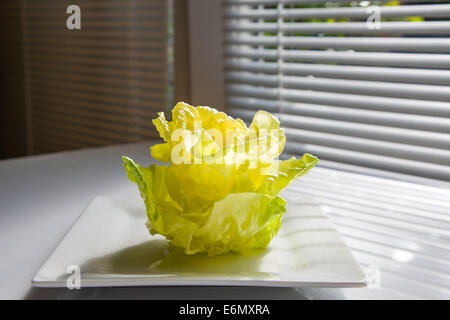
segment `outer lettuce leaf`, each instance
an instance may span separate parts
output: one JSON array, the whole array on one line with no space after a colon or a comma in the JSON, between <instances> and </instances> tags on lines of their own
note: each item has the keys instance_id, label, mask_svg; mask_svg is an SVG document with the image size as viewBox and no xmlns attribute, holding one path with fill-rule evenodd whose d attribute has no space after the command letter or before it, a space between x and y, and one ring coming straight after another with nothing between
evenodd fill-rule
<instances>
[{"instance_id":1,"label":"outer lettuce leaf","mask_svg":"<svg viewBox=\"0 0 450 320\"><path fill-rule=\"evenodd\" d=\"M306 153L301 159L293 158L279 163L279 170L271 175L262 175L258 168L250 170L245 164L238 167L231 165L175 165L142 167L127 157L123 157L124 166L131 181L137 184L146 206L148 219L147 225L151 234L162 234L175 245L184 248L186 254L194 254L198 252L207 252L210 256L230 251L241 252L254 248L264 248L276 234L280 226L285 204L284 200L276 195L291 181L311 169L318 159Z\"/></svg>"},{"instance_id":2,"label":"outer lettuce leaf","mask_svg":"<svg viewBox=\"0 0 450 320\"><path fill-rule=\"evenodd\" d=\"M274 176L264 179L263 184L262 182L257 192L267 194L271 196L277 195L293 180L305 174L314 167L318 160L315 156L308 154L304 154L299 160L293 157L288 160L282 161L279 162L279 167L278 171Z\"/></svg>"},{"instance_id":3,"label":"outer lettuce leaf","mask_svg":"<svg viewBox=\"0 0 450 320\"><path fill-rule=\"evenodd\" d=\"M195 235L191 244L192 248L194 252L208 252L209 256L224 253L231 251L236 252L243 252L255 248L265 248L278 231L281 225L281 218L285 210L285 201L279 196L272 198L263 194L251 193L235 193L228 195L214 204L206 222L198 231Z\"/></svg>"}]
</instances>

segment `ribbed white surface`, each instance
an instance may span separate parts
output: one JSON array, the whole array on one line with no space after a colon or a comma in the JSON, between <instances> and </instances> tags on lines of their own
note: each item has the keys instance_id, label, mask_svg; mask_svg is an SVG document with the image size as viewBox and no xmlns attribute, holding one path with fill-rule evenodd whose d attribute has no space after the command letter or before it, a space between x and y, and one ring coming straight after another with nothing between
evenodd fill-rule
<instances>
[{"instance_id":1,"label":"ribbed white surface","mask_svg":"<svg viewBox=\"0 0 450 320\"><path fill-rule=\"evenodd\" d=\"M450 297L450 184L443 188L399 181L323 168L316 168L292 184L285 192L285 196L295 197L301 194L311 195L319 201L351 249L355 257L364 267L377 266L381 271L381 288L377 290L343 290L345 297L359 299L369 298L380 299L399 299L418 298L443 299Z\"/></svg>"}]
</instances>

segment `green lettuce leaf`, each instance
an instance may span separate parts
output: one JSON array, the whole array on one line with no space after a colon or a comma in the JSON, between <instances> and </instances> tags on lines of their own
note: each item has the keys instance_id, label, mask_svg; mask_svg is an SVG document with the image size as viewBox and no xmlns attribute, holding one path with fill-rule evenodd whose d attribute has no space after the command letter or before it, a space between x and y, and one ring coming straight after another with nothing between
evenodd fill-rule
<instances>
[{"instance_id":1,"label":"green lettuce leaf","mask_svg":"<svg viewBox=\"0 0 450 320\"><path fill-rule=\"evenodd\" d=\"M285 201L279 197L271 197L261 193L251 192L231 193L219 200L203 199L205 205L192 210L186 210L176 201L171 197L166 183L172 179L167 175L168 167L153 165L146 168L140 166L127 157L122 157L129 179L137 184L146 206L148 221L147 226L152 234L162 234L175 245L184 248L186 254L194 254L200 252L207 252L210 256L230 251L241 252L254 248L265 248L281 226L281 217L285 210Z\"/></svg>"},{"instance_id":2,"label":"green lettuce leaf","mask_svg":"<svg viewBox=\"0 0 450 320\"><path fill-rule=\"evenodd\" d=\"M164 166L152 165L143 168L127 157L123 157L124 166L131 181L137 184L146 207L148 220L147 226L151 234L162 234L176 246L184 248L187 255L203 252L213 255L231 251L242 252L256 248L265 248L276 234L281 225L281 218L285 210L285 201L276 195L295 178L306 173L318 160L314 157L306 153L302 158L280 161L278 172L270 176L260 175L257 170L249 171L244 165L237 169L232 165L174 165Z\"/></svg>"},{"instance_id":3,"label":"green lettuce leaf","mask_svg":"<svg viewBox=\"0 0 450 320\"><path fill-rule=\"evenodd\" d=\"M173 245L184 248L186 254L206 253L210 256L228 252L244 252L251 249L266 247L279 230L282 216L285 211L285 201L278 195L290 182L309 171L318 162L318 158L306 153L299 159L293 158L283 161L277 159L285 144L285 137L278 120L269 113L262 111L256 113L248 129L240 119L234 119L214 109L206 107L193 107L183 103L177 103L172 113L172 121L167 121L162 112L153 122L165 142L151 147L151 153L155 159L170 163L166 165L153 165L142 167L129 158L123 156L123 163L129 179L137 185L146 207L148 220L147 226L151 234L159 234L165 236ZM188 162L179 163L172 161L175 148L180 144ZM268 148L262 148L253 142L263 143ZM182 134L175 137L176 130L182 130ZM213 157L216 161L204 161ZM211 130L221 133L216 136ZM201 163L196 162L200 157Z\"/></svg>"}]
</instances>

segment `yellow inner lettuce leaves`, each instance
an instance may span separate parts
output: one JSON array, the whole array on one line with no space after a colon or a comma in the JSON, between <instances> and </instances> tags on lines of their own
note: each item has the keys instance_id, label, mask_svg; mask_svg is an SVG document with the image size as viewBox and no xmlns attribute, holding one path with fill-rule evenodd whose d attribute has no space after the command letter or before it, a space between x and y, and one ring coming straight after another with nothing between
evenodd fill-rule
<instances>
[{"instance_id":1,"label":"yellow inner lettuce leaves","mask_svg":"<svg viewBox=\"0 0 450 320\"><path fill-rule=\"evenodd\" d=\"M173 245L184 248L185 254L194 254L204 252L211 256L228 252L243 252L253 249L266 247L277 233L281 225L281 218L285 210L285 201L277 195L294 179L306 173L318 162L318 158L306 153L299 159L293 158L283 161L277 159L285 144L285 137L278 120L269 113L259 110L248 128L242 120L229 117L224 113L208 107L194 107L184 103L178 103L172 111L172 121L167 121L163 113L152 121L165 142L151 147L151 154L156 160L168 162L167 166L151 165L147 167L142 167L129 158L123 156L123 162L129 179L138 185L142 197L146 206L148 221L147 226L151 234L160 234L166 237Z\"/></svg>"},{"instance_id":2,"label":"yellow inner lettuce leaves","mask_svg":"<svg viewBox=\"0 0 450 320\"><path fill-rule=\"evenodd\" d=\"M249 129L241 119L234 119L221 112L209 107L196 107L180 102L174 108L172 112L172 121L167 121L164 114L160 112L158 117L152 121L165 142L151 147L151 155L157 160L165 162L182 163L218 163L237 164L248 161L255 166L259 163L265 166L270 166L273 159L279 156L285 145L285 137L278 120L269 113L262 111L257 111Z\"/></svg>"}]
</instances>

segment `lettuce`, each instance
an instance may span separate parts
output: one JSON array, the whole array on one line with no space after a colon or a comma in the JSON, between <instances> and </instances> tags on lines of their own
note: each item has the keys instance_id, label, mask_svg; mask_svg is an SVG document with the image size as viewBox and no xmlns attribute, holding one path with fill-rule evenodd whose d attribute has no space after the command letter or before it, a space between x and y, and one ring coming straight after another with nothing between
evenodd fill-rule
<instances>
[{"instance_id":1,"label":"lettuce","mask_svg":"<svg viewBox=\"0 0 450 320\"><path fill-rule=\"evenodd\" d=\"M278 120L269 113L262 111L256 113L252 122L248 128L240 119L234 119L221 112L208 107L195 107L179 102L172 111L172 121L167 121L162 112L153 122L164 142L151 147L151 154L156 160L168 162L168 165L152 165L144 168L126 156L122 158L129 179L138 185L141 196L145 203L148 219L147 226L151 234L160 234L166 237L173 245L184 248L185 254L194 254L204 252L211 256L228 252L243 252L256 248L265 248L277 233L281 225L281 218L285 210L285 201L277 195L294 179L306 173L317 163L318 159L310 154L305 154L299 159L293 158L283 161L277 159L285 144L285 137ZM182 161L174 161L177 155Z\"/></svg>"}]
</instances>

